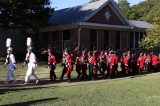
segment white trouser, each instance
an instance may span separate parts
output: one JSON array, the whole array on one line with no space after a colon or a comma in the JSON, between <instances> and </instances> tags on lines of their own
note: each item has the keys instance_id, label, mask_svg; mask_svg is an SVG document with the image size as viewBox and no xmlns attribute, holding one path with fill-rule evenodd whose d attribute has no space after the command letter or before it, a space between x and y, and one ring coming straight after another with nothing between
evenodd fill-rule
<instances>
[{"instance_id":1,"label":"white trouser","mask_svg":"<svg viewBox=\"0 0 160 106\"><path fill-rule=\"evenodd\" d=\"M31 75L33 75L37 81L38 80L39 80L37 76L34 72L35 68L35 64L30 64L29 62L28 67L28 69L26 73L25 82L28 83Z\"/></svg>"},{"instance_id":2,"label":"white trouser","mask_svg":"<svg viewBox=\"0 0 160 106\"><path fill-rule=\"evenodd\" d=\"M5 78L5 81L9 82L8 81L10 80L10 76L12 76L15 83L16 80L14 70L14 65L10 64L8 66L8 70L7 74Z\"/></svg>"}]
</instances>

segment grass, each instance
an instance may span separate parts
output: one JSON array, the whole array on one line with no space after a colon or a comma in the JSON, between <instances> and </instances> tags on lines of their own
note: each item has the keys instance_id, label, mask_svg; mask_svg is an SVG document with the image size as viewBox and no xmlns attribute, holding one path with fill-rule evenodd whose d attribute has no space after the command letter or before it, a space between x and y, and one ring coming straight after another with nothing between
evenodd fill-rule
<instances>
[{"instance_id":1,"label":"grass","mask_svg":"<svg viewBox=\"0 0 160 106\"><path fill-rule=\"evenodd\" d=\"M158 106L160 103L160 73L154 73L145 75L115 79L110 79L91 81L71 82L73 83L62 82L58 81L55 83L48 82L49 78L49 72L47 68L43 65L38 67L37 68L36 72L41 79L42 79L40 85L35 85L15 87L10 86L8 87L3 87L3 78L6 73L6 69L1 68L0 66L0 86L0 105L5 105L5 106L9 105L14 106L22 105L24 106L33 105L42 106L46 105L57 106ZM16 71L17 78L19 81L19 83L22 83L24 79L25 71L26 73L26 68L22 69L19 65ZM61 72L61 68L62 67L58 66L56 72L56 73L59 79ZM76 76L75 70L72 74L73 77L77 77Z\"/></svg>"}]
</instances>

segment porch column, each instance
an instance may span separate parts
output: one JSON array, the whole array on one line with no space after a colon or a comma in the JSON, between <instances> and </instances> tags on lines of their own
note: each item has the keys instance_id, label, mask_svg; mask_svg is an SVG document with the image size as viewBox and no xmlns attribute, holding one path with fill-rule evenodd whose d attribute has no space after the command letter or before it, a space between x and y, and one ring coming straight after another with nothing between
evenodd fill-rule
<instances>
[{"instance_id":1,"label":"porch column","mask_svg":"<svg viewBox=\"0 0 160 106\"><path fill-rule=\"evenodd\" d=\"M48 48L52 48L52 32L51 31L47 33L48 39Z\"/></svg>"},{"instance_id":2,"label":"porch column","mask_svg":"<svg viewBox=\"0 0 160 106\"><path fill-rule=\"evenodd\" d=\"M141 39L140 38L140 32L138 32L138 43ZM139 43L138 44L138 48L140 48Z\"/></svg>"},{"instance_id":3,"label":"porch column","mask_svg":"<svg viewBox=\"0 0 160 106\"><path fill-rule=\"evenodd\" d=\"M51 47L52 49L53 47L53 32L50 32L50 37L51 41L50 39Z\"/></svg>"},{"instance_id":4,"label":"porch column","mask_svg":"<svg viewBox=\"0 0 160 106\"><path fill-rule=\"evenodd\" d=\"M96 32L97 36L96 35L97 38L97 51L99 48L99 37L98 30L96 30L97 34Z\"/></svg>"},{"instance_id":5,"label":"porch column","mask_svg":"<svg viewBox=\"0 0 160 106\"><path fill-rule=\"evenodd\" d=\"M109 43L108 48L112 47L111 46L111 39L112 41L110 34L111 36L111 31L109 31Z\"/></svg>"},{"instance_id":6,"label":"porch column","mask_svg":"<svg viewBox=\"0 0 160 106\"><path fill-rule=\"evenodd\" d=\"M80 43L81 35L81 28L79 28L78 31L78 47L80 47Z\"/></svg>"},{"instance_id":7,"label":"porch column","mask_svg":"<svg viewBox=\"0 0 160 106\"><path fill-rule=\"evenodd\" d=\"M135 50L135 31L133 37L134 37L133 42L133 47Z\"/></svg>"},{"instance_id":8,"label":"porch column","mask_svg":"<svg viewBox=\"0 0 160 106\"><path fill-rule=\"evenodd\" d=\"M122 32L120 30L120 36L119 34L120 38L120 51L122 47L122 45L121 42L122 44L121 38L122 40L121 34L122 36Z\"/></svg>"},{"instance_id":9,"label":"porch column","mask_svg":"<svg viewBox=\"0 0 160 106\"><path fill-rule=\"evenodd\" d=\"M62 39L62 53L63 51L63 30L61 31Z\"/></svg>"}]
</instances>

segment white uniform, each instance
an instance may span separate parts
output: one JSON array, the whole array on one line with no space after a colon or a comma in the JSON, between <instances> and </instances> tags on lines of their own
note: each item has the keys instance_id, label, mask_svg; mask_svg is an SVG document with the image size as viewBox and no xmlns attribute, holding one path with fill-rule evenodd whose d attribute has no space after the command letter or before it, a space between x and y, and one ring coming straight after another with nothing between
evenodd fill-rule
<instances>
[{"instance_id":1,"label":"white uniform","mask_svg":"<svg viewBox=\"0 0 160 106\"><path fill-rule=\"evenodd\" d=\"M36 57L34 53L32 51L29 55L29 53L26 54L26 59L24 60L28 60L28 69L26 73L25 82L26 83L30 82L29 81L30 76L33 75L35 77L36 81L36 84L39 80L37 76L34 72L36 65Z\"/></svg>"},{"instance_id":2,"label":"white uniform","mask_svg":"<svg viewBox=\"0 0 160 106\"><path fill-rule=\"evenodd\" d=\"M15 60L15 56L12 54L8 55L7 54L6 62L8 65L8 72L5 78L5 82L6 80L8 82L10 78L11 74L15 83L16 82L15 73L14 73L16 61Z\"/></svg>"}]
</instances>

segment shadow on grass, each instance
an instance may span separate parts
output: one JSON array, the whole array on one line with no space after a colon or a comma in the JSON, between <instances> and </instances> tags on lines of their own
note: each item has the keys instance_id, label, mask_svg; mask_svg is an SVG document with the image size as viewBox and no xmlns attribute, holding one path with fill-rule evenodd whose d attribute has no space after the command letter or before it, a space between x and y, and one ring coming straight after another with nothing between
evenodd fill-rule
<instances>
[{"instance_id":1,"label":"shadow on grass","mask_svg":"<svg viewBox=\"0 0 160 106\"><path fill-rule=\"evenodd\" d=\"M59 97L55 97L53 98L49 98L45 99L35 100L24 102L16 103L3 105L1 106L29 106L33 104L39 103L43 102L42 103L49 101L51 101L59 99Z\"/></svg>"},{"instance_id":2,"label":"shadow on grass","mask_svg":"<svg viewBox=\"0 0 160 106\"><path fill-rule=\"evenodd\" d=\"M40 83L37 85L50 85L63 83L67 83L69 81L67 79L63 79L63 80L58 79L54 81L50 81L50 79L41 79ZM71 81L71 83L84 82L91 81L87 79L85 80L79 80L76 78L72 78Z\"/></svg>"},{"instance_id":3,"label":"shadow on grass","mask_svg":"<svg viewBox=\"0 0 160 106\"><path fill-rule=\"evenodd\" d=\"M146 76L146 74L142 74L142 75L130 76L130 78L136 78Z\"/></svg>"},{"instance_id":4,"label":"shadow on grass","mask_svg":"<svg viewBox=\"0 0 160 106\"><path fill-rule=\"evenodd\" d=\"M142 74L130 76L130 78L134 78L146 76L154 73L160 73L158 72L148 72L146 71L142 73Z\"/></svg>"},{"instance_id":5,"label":"shadow on grass","mask_svg":"<svg viewBox=\"0 0 160 106\"><path fill-rule=\"evenodd\" d=\"M23 87L19 88L0 88L0 95L4 94L8 92L16 91L27 90L32 90L41 89L50 88L55 89L56 86L48 87L40 87L34 86L36 87L32 86L29 86L22 88ZM30 88L29 89L29 87L30 87Z\"/></svg>"}]
</instances>

